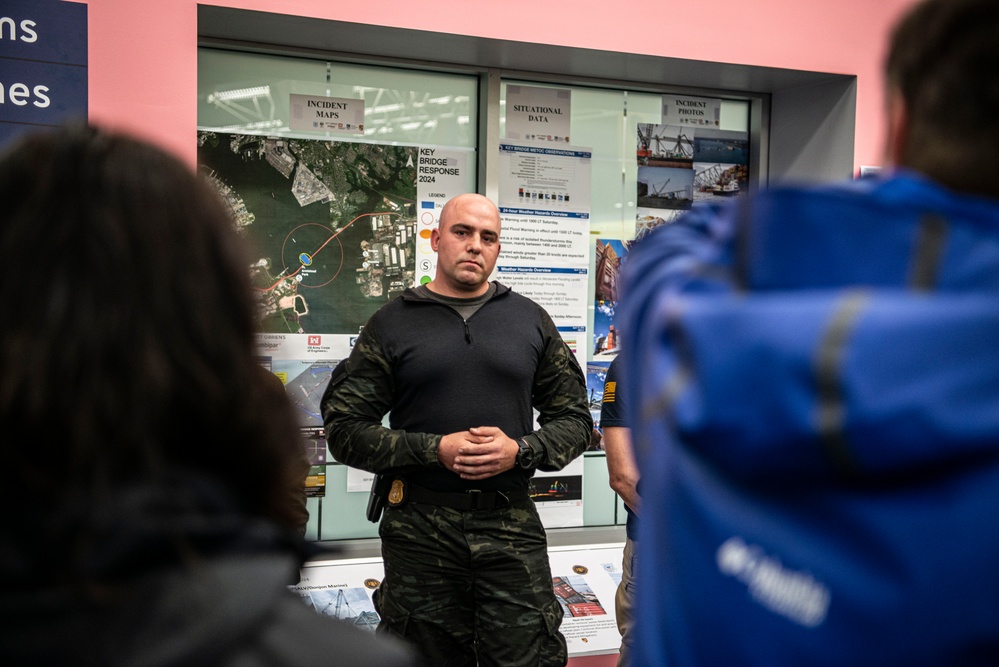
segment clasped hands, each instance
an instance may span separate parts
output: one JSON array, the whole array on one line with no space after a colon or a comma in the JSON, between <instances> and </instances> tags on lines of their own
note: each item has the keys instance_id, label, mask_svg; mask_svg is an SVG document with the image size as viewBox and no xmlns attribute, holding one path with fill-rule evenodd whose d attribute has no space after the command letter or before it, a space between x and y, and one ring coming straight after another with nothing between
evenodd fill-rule
<instances>
[{"instance_id":1,"label":"clasped hands","mask_svg":"<svg viewBox=\"0 0 999 667\"><path fill-rule=\"evenodd\" d=\"M438 459L443 466L467 480L480 480L494 476L514 467L519 447L516 441L509 437L499 427L483 426L442 436L437 453Z\"/></svg>"}]
</instances>

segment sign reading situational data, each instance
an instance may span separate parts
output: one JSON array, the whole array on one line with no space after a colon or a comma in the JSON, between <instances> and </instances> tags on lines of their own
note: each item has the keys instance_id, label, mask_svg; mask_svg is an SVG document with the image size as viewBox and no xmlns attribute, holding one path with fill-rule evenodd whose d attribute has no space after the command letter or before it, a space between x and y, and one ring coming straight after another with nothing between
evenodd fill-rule
<instances>
[{"instance_id":1,"label":"sign reading situational data","mask_svg":"<svg viewBox=\"0 0 999 667\"><path fill-rule=\"evenodd\" d=\"M365 101L361 99L339 98L290 94L290 129L298 131L319 131L343 134L363 134L364 128Z\"/></svg>"},{"instance_id":2,"label":"sign reading situational data","mask_svg":"<svg viewBox=\"0 0 999 667\"><path fill-rule=\"evenodd\" d=\"M571 90L515 85L506 86L505 136L510 140L565 144L570 143Z\"/></svg>"}]
</instances>

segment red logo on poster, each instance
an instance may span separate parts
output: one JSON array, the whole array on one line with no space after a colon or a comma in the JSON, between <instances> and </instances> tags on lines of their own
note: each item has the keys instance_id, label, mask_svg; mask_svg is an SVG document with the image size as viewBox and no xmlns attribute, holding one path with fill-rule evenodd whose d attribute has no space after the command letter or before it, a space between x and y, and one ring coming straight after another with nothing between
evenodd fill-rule
<instances>
[{"instance_id":1,"label":"red logo on poster","mask_svg":"<svg viewBox=\"0 0 999 667\"><path fill-rule=\"evenodd\" d=\"M307 343L308 346L315 346L321 344L321 336L317 335L309 335Z\"/></svg>"}]
</instances>

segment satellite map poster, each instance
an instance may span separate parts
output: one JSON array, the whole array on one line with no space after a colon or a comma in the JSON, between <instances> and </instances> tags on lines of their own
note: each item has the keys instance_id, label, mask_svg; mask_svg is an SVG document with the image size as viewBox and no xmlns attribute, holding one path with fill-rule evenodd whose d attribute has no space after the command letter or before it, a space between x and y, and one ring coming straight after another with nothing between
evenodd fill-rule
<instances>
[{"instance_id":1,"label":"satellite map poster","mask_svg":"<svg viewBox=\"0 0 999 667\"><path fill-rule=\"evenodd\" d=\"M202 132L198 136L198 162L226 200L238 227L253 249L252 269L263 332L282 335L356 335L372 313L414 282L417 147ZM305 352L326 354L309 346Z\"/></svg>"},{"instance_id":2,"label":"satellite map poster","mask_svg":"<svg viewBox=\"0 0 999 667\"><path fill-rule=\"evenodd\" d=\"M261 364L282 379L297 411L306 441L319 445L315 434L322 425L318 404L335 362L348 355L353 342L370 315L414 282L418 147L321 140L307 140L203 131L198 134L198 165L223 196L238 229L251 246L251 271L263 333L257 339ZM325 447L313 446L312 465L325 463Z\"/></svg>"}]
</instances>

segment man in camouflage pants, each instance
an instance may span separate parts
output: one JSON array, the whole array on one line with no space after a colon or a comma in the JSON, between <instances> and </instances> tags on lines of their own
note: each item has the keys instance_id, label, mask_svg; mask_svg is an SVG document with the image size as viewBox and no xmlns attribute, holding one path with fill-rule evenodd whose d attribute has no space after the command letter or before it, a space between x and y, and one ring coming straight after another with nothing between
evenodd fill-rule
<instances>
[{"instance_id":1,"label":"man in camouflage pants","mask_svg":"<svg viewBox=\"0 0 999 667\"><path fill-rule=\"evenodd\" d=\"M583 374L548 314L534 302L489 279L499 254L500 218L494 203L479 195L466 193L446 203L430 241L439 258L433 281L408 291L379 310L366 324L346 362L335 371L321 403L330 451L341 463L382 474L387 484L385 513L379 528L386 576L374 597L382 629L416 643L433 667L492 666L562 666L568 661L565 641L559 630L563 612L554 595L548 561L546 535L528 491L528 481L535 469L559 470L585 450L592 428ZM533 431L533 409L538 409L540 428ZM391 428L381 425L387 412Z\"/></svg>"}]
</instances>

